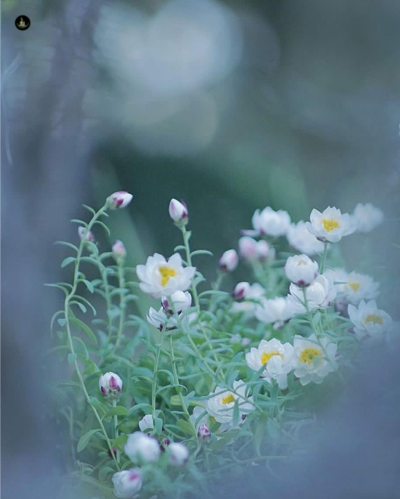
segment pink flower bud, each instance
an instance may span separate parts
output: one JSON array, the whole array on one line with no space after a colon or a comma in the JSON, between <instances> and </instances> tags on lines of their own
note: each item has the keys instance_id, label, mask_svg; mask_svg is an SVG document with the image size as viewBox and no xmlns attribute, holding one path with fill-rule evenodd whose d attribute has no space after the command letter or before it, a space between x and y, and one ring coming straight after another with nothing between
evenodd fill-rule
<instances>
[{"instance_id":1,"label":"pink flower bud","mask_svg":"<svg viewBox=\"0 0 400 499\"><path fill-rule=\"evenodd\" d=\"M273 257L275 252L273 248L271 248L269 244L265 240L261 240L257 242L256 252L258 258L261 262L272 256L273 259Z\"/></svg>"},{"instance_id":2,"label":"pink flower bud","mask_svg":"<svg viewBox=\"0 0 400 499\"><path fill-rule=\"evenodd\" d=\"M115 259L117 261L126 257L126 250L124 245L120 240L116 240L112 247L112 252Z\"/></svg>"},{"instance_id":3,"label":"pink flower bud","mask_svg":"<svg viewBox=\"0 0 400 499\"><path fill-rule=\"evenodd\" d=\"M110 195L107 199L107 203L109 208L114 210L115 209L123 208L125 207L132 201L133 197L131 194L125 191L118 191Z\"/></svg>"},{"instance_id":4,"label":"pink flower bud","mask_svg":"<svg viewBox=\"0 0 400 499\"><path fill-rule=\"evenodd\" d=\"M234 300L239 301L243 300L245 297L251 285L247 282L239 282L235 287L232 293L232 296Z\"/></svg>"},{"instance_id":5,"label":"pink flower bud","mask_svg":"<svg viewBox=\"0 0 400 499\"><path fill-rule=\"evenodd\" d=\"M85 227L81 226L79 226L78 229L78 233L81 241L87 241L94 242L95 240L94 236L92 232L87 230Z\"/></svg>"},{"instance_id":6,"label":"pink flower bud","mask_svg":"<svg viewBox=\"0 0 400 499\"><path fill-rule=\"evenodd\" d=\"M169 207L169 214L171 218L175 223L179 225L183 225L187 224L188 220L188 210L186 205L183 201L181 202L173 198L170 202Z\"/></svg>"},{"instance_id":7,"label":"pink flower bud","mask_svg":"<svg viewBox=\"0 0 400 499\"><path fill-rule=\"evenodd\" d=\"M256 260L258 256L257 251L257 241L251 237L245 236L246 237L241 237L239 240L239 251L240 255L244 260L248 261L252 261Z\"/></svg>"},{"instance_id":8,"label":"pink flower bud","mask_svg":"<svg viewBox=\"0 0 400 499\"><path fill-rule=\"evenodd\" d=\"M106 398L111 399L118 399L120 396L123 387L123 383L121 379L116 373L108 372L99 377L99 388L101 392Z\"/></svg>"},{"instance_id":9,"label":"pink flower bud","mask_svg":"<svg viewBox=\"0 0 400 499\"><path fill-rule=\"evenodd\" d=\"M201 424L198 430L198 438L201 440L207 440L211 437L211 433L208 427L204 422L203 424Z\"/></svg>"},{"instance_id":10,"label":"pink flower bud","mask_svg":"<svg viewBox=\"0 0 400 499\"><path fill-rule=\"evenodd\" d=\"M238 264L238 257L237 252L233 249L227 250L229 251L224 252L219 261L219 268L224 271L231 272L235 270Z\"/></svg>"}]
</instances>

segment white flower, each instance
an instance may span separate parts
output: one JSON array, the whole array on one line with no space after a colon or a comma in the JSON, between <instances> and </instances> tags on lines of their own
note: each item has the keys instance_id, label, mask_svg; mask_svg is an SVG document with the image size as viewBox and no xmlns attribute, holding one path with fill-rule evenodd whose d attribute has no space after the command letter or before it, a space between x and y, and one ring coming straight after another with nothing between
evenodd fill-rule
<instances>
[{"instance_id":1,"label":"white flower","mask_svg":"<svg viewBox=\"0 0 400 499\"><path fill-rule=\"evenodd\" d=\"M112 372L108 372L100 376L99 381L99 388L101 392L106 398L111 399L118 399L120 396L123 387L123 383L120 377L116 374Z\"/></svg>"},{"instance_id":2,"label":"white flower","mask_svg":"<svg viewBox=\"0 0 400 499\"><path fill-rule=\"evenodd\" d=\"M193 412L190 418L194 426L198 431L202 424L208 427L210 426L210 424L209 415L204 407L196 406L193 410ZM201 417L200 417L203 413L205 414Z\"/></svg>"},{"instance_id":3,"label":"white flower","mask_svg":"<svg viewBox=\"0 0 400 499\"><path fill-rule=\"evenodd\" d=\"M281 297L277 297L272 299L265 299L261 301L261 305L256 306L255 317L260 321L268 324L273 323L275 328L281 327L284 323L293 317L297 311L297 308L294 308L291 302L286 299L288 298Z\"/></svg>"},{"instance_id":4,"label":"white flower","mask_svg":"<svg viewBox=\"0 0 400 499\"><path fill-rule=\"evenodd\" d=\"M340 210L334 207L327 207L322 213L315 209L312 210L310 218L311 223L307 221L306 225L309 231L321 241L326 241L334 243L340 241L342 237L353 233L356 227L353 218L348 214L342 214Z\"/></svg>"},{"instance_id":5,"label":"white flower","mask_svg":"<svg viewBox=\"0 0 400 499\"><path fill-rule=\"evenodd\" d=\"M154 438L147 435L139 431L130 434L124 448L125 454L134 462L138 461L149 462L153 462L157 460L160 453L160 449L158 441Z\"/></svg>"},{"instance_id":6,"label":"white flower","mask_svg":"<svg viewBox=\"0 0 400 499\"><path fill-rule=\"evenodd\" d=\"M314 334L307 339L297 335L294 338L294 351L295 369L294 373L296 377L300 379L300 383L304 386L312 382L319 384L322 382L325 376L337 368L335 357L337 349L337 345L329 342L328 338L320 338L321 345Z\"/></svg>"},{"instance_id":7,"label":"white flower","mask_svg":"<svg viewBox=\"0 0 400 499\"><path fill-rule=\"evenodd\" d=\"M152 307L151 306L148 313L146 316L147 321L152 325L161 331L166 323L168 319L164 311L163 307L162 307L157 311Z\"/></svg>"},{"instance_id":8,"label":"white flower","mask_svg":"<svg viewBox=\"0 0 400 499\"><path fill-rule=\"evenodd\" d=\"M192 301L191 294L187 291L177 291L173 293L168 297L164 295L161 299L161 303L164 310L166 312L169 314L173 314L175 312L179 314L191 307Z\"/></svg>"},{"instance_id":9,"label":"white flower","mask_svg":"<svg viewBox=\"0 0 400 499\"><path fill-rule=\"evenodd\" d=\"M132 201L133 197L131 194L125 191L118 191L110 195L107 199L107 203L109 208L114 210L115 209L123 208L125 207Z\"/></svg>"},{"instance_id":10,"label":"white flower","mask_svg":"<svg viewBox=\"0 0 400 499\"><path fill-rule=\"evenodd\" d=\"M383 222L384 216L383 212L378 208L377 208L370 203L364 205L360 203L354 208L353 217L356 224L356 228L357 232L366 233L370 232L378 226Z\"/></svg>"},{"instance_id":11,"label":"white flower","mask_svg":"<svg viewBox=\"0 0 400 499\"><path fill-rule=\"evenodd\" d=\"M324 272L325 276L332 281L336 289L338 294L342 294L346 293L348 278L348 273L344 269L338 268L328 269Z\"/></svg>"},{"instance_id":12,"label":"white flower","mask_svg":"<svg viewBox=\"0 0 400 499\"><path fill-rule=\"evenodd\" d=\"M248 292L250 288L250 284L247 282L239 282L235 287L232 293L232 296L234 300L238 300L239 301L243 299L246 295Z\"/></svg>"},{"instance_id":13,"label":"white flower","mask_svg":"<svg viewBox=\"0 0 400 499\"><path fill-rule=\"evenodd\" d=\"M176 224L185 225L188 221L188 210L186 204L177 200L173 198L170 202L169 207L169 214L171 218Z\"/></svg>"},{"instance_id":14,"label":"white flower","mask_svg":"<svg viewBox=\"0 0 400 499\"><path fill-rule=\"evenodd\" d=\"M373 278L367 275L361 274L355 272L351 272L348 276L347 282L345 286L345 296L348 301L353 304L358 304L362 300L370 300L377 297L379 294L379 283L374 282Z\"/></svg>"},{"instance_id":15,"label":"white flower","mask_svg":"<svg viewBox=\"0 0 400 499\"><path fill-rule=\"evenodd\" d=\"M318 263L310 259L307 255L303 254L304 255L297 255L289 257L286 262L284 270L287 277L290 281L298 286L302 287L307 286L317 277L318 273Z\"/></svg>"},{"instance_id":16,"label":"white flower","mask_svg":"<svg viewBox=\"0 0 400 499\"><path fill-rule=\"evenodd\" d=\"M273 260L275 256L275 250L264 240L257 241L251 237L246 236L239 238L239 253L242 258L247 261L257 261L255 260L263 261L267 259Z\"/></svg>"},{"instance_id":17,"label":"white flower","mask_svg":"<svg viewBox=\"0 0 400 499\"><path fill-rule=\"evenodd\" d=\"M148 257L146 265L139 265L135 268L140 281L140 289L156 298L163 296L170 296L176 291L186 291L190 286L196 270L194 267L183 267L181 256L177 253L171 256L168 261L160 254L155 253L153 256Z\"/></svg>"},{"instance_id":18,"label":"white flower","mask_svg":"<svg viewBox=\"0 0 400 499\"><path fill-rule=\"evenodd\" d=\"M386 312L378 309L375 300L372 300L368 302L362 301L357 308L350 304L348 307L349 318L354 325L354 333L360 338L367 336L374 338L380 338L385 333L389 331L392 326L392 319Z\"/></svg>"},{"instance_id":19,"label":"white flower","mask_svg":"<svg viewBox=\"0 0 400 499\"><path fill-rule=\"evenodd\" d=\"M171 443L168 448L168 450L170 457L171 464L175 466L182 466L188 462L189 458L189 451L186 446L181 443Z\"/></svg>"},{"instance_id":20,"label":"white flower","mask_svg":"<svg viewBox=\"0 0 400 499\"><path fill-rule=\"evenodd\" d=\"M238 264L238 257L237 252L233 249L227 250L229 251L224 252L219 261L219 268L224 271L231 272L235 270Z\"/></svg>"},{"instance_id":21,"label":"white flower","mask_svg":"<svg viewBox=\"0 0 400 499\"><path fill-rule=\"evenodd\" d=\"M257 283L253 283L245 292L244 301L238 302L233 303L231 310L234 313L238 313L243 312L249 317L253 316L257 303L259 303L261 298L265 295L265 291L263 287Z\"/></svg>"},{"instance_id":22,"label":"white flower","mask_svg":"<svg viewBox=\"0 0 400 499\"><path fill-rule=\"evenodd\" d=\"M126 257L126 249L124 245L120 240L116 240L112 247L112 252L115 259L117 261Z\"/></svg>"},{"instance_id":23,"label":"white flower","mask_svg":"<svg viewBox=\"0 0 400 499\"><path fill-rule=\"evenodd\" d=\"M94 242L95 240L95 238L92 232L93 231L88 231L85 227L81 226L79 226L78 229L78 234L81 241L87 241Z\"/></svg>"},{"instance_id":24,"label":"white flower","mask_svg":"<svg viewBox=\"0 0 400 499\"><path fill-rule=\"evenodd\" d=\"M242 381L233 381L233 388L236 393L234 393L221 387L217 386L212 396L207 401L207 410L210 416L214 417L217 422L222 423L230 423L233 418L233 412L236 400L238 400L239 414L246 414L252 411L253 407L251 403L244 400L246 389L246 384ZM252 401L252 397L250 397L249 401Z\"/></svg>"},{"instance_id":25,"label":"white flower","mask_svg":"<svg viewBox=\"0 0 400 499\"><path fill-rule=\"evenodd\" d=\"M251 348L250 352L246 354L246 361L248 366L255 371L259 371L264 365L264 370L261 376L270 383L272 379L276 380L279 386L282 390L287 388L287 374L293 369L292 362L293 352L294 354L293 346L288 343L283 344L278 340L274 338L268 341L262 340L257 348Z\"/></svg>"},{"instance_id":26,"label":"white flower","mask_svg":"<svg viewBox=\"0 0 400 499\"><path fill-rule=\"evenodd\" d=\"M275 211L270 207L265 207L262 211L256 210L252 218L252 223L255 230L258 235L266 235L274 237L285 235L289 228L291 220L289 214L285 211L281 210Z\"/></svg>"},{"instance_id":27,"label":"white flower","mask_svg":"<svg viewBox=\"0 0 400 499\"><path fill-rule=\"evenodd\" d=\"M296 224L291 224L288 230L287 235L287 239L290 245L297 250L307 255L312 256L312 255L322 253L324 246L323 242L319 241L307 228L306 222L300 221Z\"/></svg>"},{"instance_id":28,"label":"white flower","mask_svg":"<svg viewBox=\"0 0 400 499\"><path fill-rule=\"evenodd\" d=\"M144 432L149 429L151 430L154 429L154 424L152 415L148 414L149 415L145 415L139 422L139 427L141 432Z\"/></svg>"},{"instance_id":29,"label":"white flower","mask_svg":"<svg viewBox=\"0 0 400 499\"><path fill-rule=\"evenodd\" d=\"M336 297L336 290L331 280L324 275L318 275L316 279L307 287L300 287L292 283L290 286L290 294L288 299L293 307L300 313L305 311L304 302L304 291L305 293L309 310L314 310L318 308L326 308L330 306Z\"/></svg>"},{"instance_id":30,"label":"white flower","mask_svg":"<svg viewBox=\"0 0 400 499\"><path fill-rule=\"evenodd\" d=\"M143 479L141 470L138 468L134 468L118 472L113 475L112 479L114 486L114 493L117 498L122 499L131 499L141 490L142 486Z\"/></svg>"}]
</instances>

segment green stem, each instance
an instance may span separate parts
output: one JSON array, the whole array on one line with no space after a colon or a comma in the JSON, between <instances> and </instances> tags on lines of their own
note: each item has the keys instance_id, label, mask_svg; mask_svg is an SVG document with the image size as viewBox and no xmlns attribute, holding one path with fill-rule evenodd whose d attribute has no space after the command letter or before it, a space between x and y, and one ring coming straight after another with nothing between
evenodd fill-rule
<instances>
[{"instance_id":1,"label":"green stem","mask_svg":"<svg viewBox=\"0 0 400 499\"><path fill-rule=\"evenodd\" d=\"M118 423L118 416L115 414L113 418L114 426L114 438L117 439L118 437L118 427L117 429ZM113 400L112 403L113 407L116 407L117 405L117 400ZM116 456L118 463L119 461L119 451L117 449Z\"/></svg>"},{"instance_id":2,"label":"green stem","mask_svg":"<svg viewBox=\"0 0 400 499\"><path fill-rule=\"evenodd\" d=\"M90 397L86 388L84 380L80 370L75 351L72 338L69 315L70 306L70 302L73 298L78 286L79 265L85 243L85 240L81 240L78 250L77 256L75 263L73 282L73 286L69 294L66 296L64 304L64 312L66 324L66 329L68 341L71 353L75 359L74 364L81 387L87 402L91 407L103 433L112 457L114 460L118 470L120 469L118 462L115 456L108 436L101 418L97 410L90 402ZM107 204L105 204L93 217L87 227L87 232L89 232L99 217L106 212Z\"/></svg>"},{"instance_id":3,"label":"green stem","mask_svg":"<svg viewBox=\"0 0 400 499\"><path fill-rule=\"evenodd\" d=\"M195 435L197 435L197 432L192 420L191 419L184 398L182 394L182 390L180 386L179 379L176 367L176 363L172 339L172 335L170 335L169 338L170 350L172 366L174 381L176 385L176 390L184 412L187 417L189 423L192 427Z\"/></svg>"},{"instance_id":4,"label":"green stem","mask_svg":"<svg viewBox=\"0 0 400 499\"><path fill-rule=\"evenodd\" d=\"M116 342L113 351L115 352L119 345L123 332L125 320L126 305L125 300L125 292L124 294L125 286L125 278L123 265L122 258L118 262L118 273L120 293L120 311L118 331Z\"/></svg>"},{"instance_id":5,"label":"green stem","mask_svg":"<svg viewBox=\"0 0 400 499\"><path fill-rule=\"evenodd\" d=\"M103 282L105 297L106 304L107 328L108 338L110 339L112 335L112 322L108 313L108 311L111 311L111 305L112 305L110 296L109 287L106 268L104 266L104 268L101 272Z\"/></svg>"},{"instance_id":6,"label":"green stem","mask_svg":"<svg viewBox=\"0 0 400 499\"><path fill-rule=\"evenodd\" d=\"M155 420L156 416L156 400L157 380L157 376L159 365L160 357L162 349L162 344L164 339L164 335L163 334L166 328L166 324L165 323L161 331L161 337L160 342L157 349L155 362L154 365L153 369L152 392L152 413L153 421Z\"/></svg>"},{"instance_id":7,"label":"green stem","mask_svg":"<svg viewBox=\"0 0 400 499\"><path fill-rule=\"evenodd\" d=\"M324 244L324 249L321 261L320 268L320 274L323 274L324 270L325 270L326 262L328 247L328 242L325 241Z\"/></svg>"}]
</instances>

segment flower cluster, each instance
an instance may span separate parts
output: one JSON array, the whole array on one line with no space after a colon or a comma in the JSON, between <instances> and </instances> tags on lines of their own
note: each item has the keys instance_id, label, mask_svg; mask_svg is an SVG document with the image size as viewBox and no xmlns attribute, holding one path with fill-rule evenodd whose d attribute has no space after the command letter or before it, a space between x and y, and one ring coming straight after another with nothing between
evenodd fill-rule
<instances>
[{"instance_id":1,"label":"flower cluster","mask_svg":"<svg viewBox=\"0 0 400 499\"><path fill-rule=\"evenodd\" d=\"M335 207L311 211L310 220L294 223L287 212L269 207L254 212L251 229L242 231L237 248L226 249L215 264L216 279L208 289L195 259L210 252L200 250L192 251L190 246L189 211L185 201L171 200L168 212L183 241L169 258L155 253L133 269L125 265L129 255L122 241L116 239L110 250L102 252L94 234L106 212L126 207L133 199L129 193L122 191L110 195L98 213L91 209L92 219L78 228L79 246L67 243L76 253L62 262L63 267L74 263L73 283L56 285L66 294L65 307L54 315L51 323L60 325L58 337L74 374L68 389L75 390L68 416L69 429L78 453L85 453L85 460L78 459L79 470L93 482L98 481L118 498L175 494L175 487L182 487L181 496L200 487L209 495L208 482L218 476L221 467L241 466L270 459L272 453L285 448L284 435L291 437L295 427L288 414L298 414L298 427L302 426L302 407L295 404L313 385L335 383L338 376L344 376L355 352L375 340L384 340L393 329L393 322L388 313L378 307L379 285L374 278L355 269L346 271L335 247L346 236L373 231L383 220L382 212L370 204L357 206L352 214L343 213ZM227 289L227 281L235 277L238 266L243 265L251 277ZM90 281L81 268L90 264L100 273ZM273 427L281 429L281 444L271 443ZM86 320L90 310L94 320ZM100 301L105 307L96 311Z\"/></svg>"}]
</instances>

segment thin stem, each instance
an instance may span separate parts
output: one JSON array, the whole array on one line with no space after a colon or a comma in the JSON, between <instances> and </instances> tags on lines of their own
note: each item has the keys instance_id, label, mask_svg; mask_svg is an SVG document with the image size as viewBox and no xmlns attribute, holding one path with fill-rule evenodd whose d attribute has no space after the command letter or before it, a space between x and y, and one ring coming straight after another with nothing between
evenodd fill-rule
<instances>
[{"instance_id":1,"label":"thin stem","mask_svg":"<svg viewBox=\"0 0 400 499\"><path fill-rule=\"evenodd\" d=\"M160 357L162 349L162 344L164 339L164 335L163 334L166 328L166 323L165 323L162 328L161 333L161 339L157 349L155 362L154 365L153 369L152 392L152 413L153 421L155 420L156 416L156 400L157 380L157 376L159 365Z\"/></svg>"},{"instance_id":2,"label":"thin stem","mask_svg":"<svg viewBox=\"0 0 400 499\"><path fill-rule=\"evenodd\" d=\"M85 240L81 240L75 262L73 282L73 286L69 294L66 296L64 304L64 312L66 324L66 329L68 341L71 353L75 359L74 364L82 390L89 406L91 407L103 433L112 457L114 460L118 470L120 469L118 462L115 456L108 436L101 418L97 410L90 402L90 397L86 388L83 377L80 370L72 339L69 315L70 303L77 289L78 284L79 266L85 242ZM93 216L87 227L87 233L90 231L96 221L107 209L107 203Z\"/></svg>"},{"instance_id":3,"label":"thin stem","mask_svg":"<svg viewBox=\"0 0 400 499\"><path fill-rule=\"evenodd\" d=\"M125 320L126 307L125 296L124 289L125 291L125 277L124 272L123 263L122 259L119 259L118 264L118 273L120 293L120 311L118 331L116 342L114 348L114 352L116 351L120 342L123 332Z\"/></svg>"},{"instance_id":4,"label":"thin stem","mask_svg":"<svg viewBox=\"0 0 400 499\"><path fill-rule=\"evenodd\" d=\"M178 385L180 385L176 367L176 363L173 346L172 335L170 335L169 338L170 350L172 366L174 381L176 385L176 390L180 400L181 404L189 423L192 427L196 436L197 434L196 429L190 417L184 398L182 394L182 388Z\"/></svg>"},{"instance_id":5,"label":"thin stem","mask_svg":"<svg viewBox=\"0 0 400 499\"><path fill-rule=\"evenodd\" d=\"M320 268L320 274L323 274L324 270L325 270L327 254L328 247L328 243L326 240L324 243L324 249L321 261Z\"/></svg>"},{"instance_id":6,"label":"thin stem","mask_svg":"<svg viewBox=\"0 0 400 499\"><path fill-rule=\"evenodd\" d=\"M118 427L117 429L118 423L118 416L115 414L113 418L114 426L114 438L117 439L118 437ZM117 404L117 400L113 400L112 403L113 407L116 407ZM119 462L119 452L117 449L116 453L116 457L118 462Z\"/></svg>"},{"instance_id":7,"label":"thin stem","mask_svg":"<svg viewBox=\"0 0 400 499\"><path fill-rule=\"evenodd\" d=\"M103 281L104 291L106 304L107 328L108 338L110 339L112 335L112 322L108 313L108 311L111 311L111 305L112 305L110 296L109 287L106 268L104 266L104 268L101 272L102 277Z\"/></svg>"}]
</instances>

